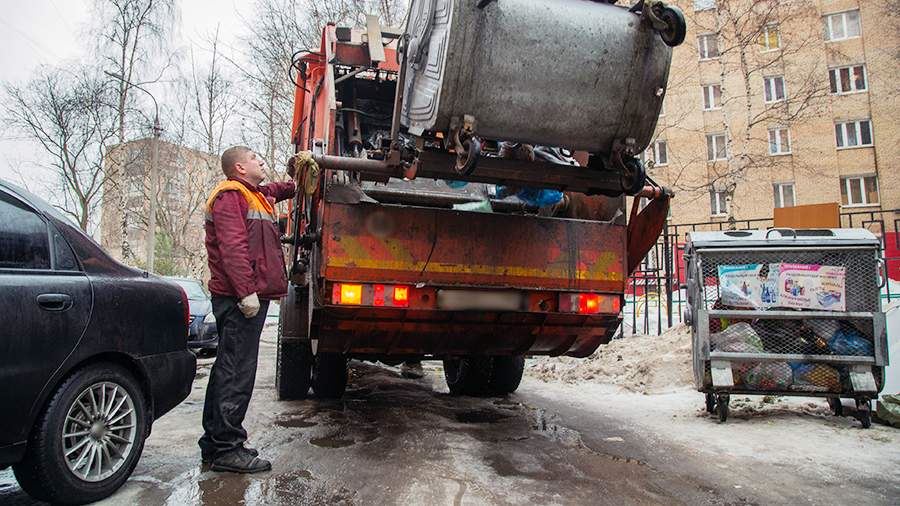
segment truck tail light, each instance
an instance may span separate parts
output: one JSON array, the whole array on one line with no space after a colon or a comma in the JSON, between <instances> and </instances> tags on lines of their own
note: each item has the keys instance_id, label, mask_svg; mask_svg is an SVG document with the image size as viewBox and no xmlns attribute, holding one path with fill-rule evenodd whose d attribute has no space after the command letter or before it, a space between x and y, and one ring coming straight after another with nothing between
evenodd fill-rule
<instances>
[{"instance_id":1,"label":"truck tail light","mask_svg":"<svg viewBox=\"0 0 900 506\"><path fill-rule=\"evenodd\" d=\"M384 307L409 307L410 287L401 285L367 284L335 283L332 287L332 303L339 305L350 305Z\"/></svg>"},{"instance_id":2,"label":"truck tail light","mask_svg":"<svg viewBox=\"0 0 900 506\"><path fill-rule=\"evenodd\" d=\"M361 305L362 301L362 284L335 284L335 291L337 292L336 303L343 305Z\"/></svg>"},{"instance_id":3,"label":"truck tail light","mask_svg":"<svg viewBox=\"0 0 900 506\"><path fill-rule=\"evenodd\" d=\"M409 307L409 287L403 286L394 286L393 291L393 296L394 306L401 307Z\"/></svg>"},{"instance_id":4,"label":"truck tail light","mask_svg":"<svg viewBox=\"0 0 900 506\"><path fill-rule=\"evenodd\" d=\"M559 295L559 311L566 313L591 314L619 314L621 307L620 298L616 295L612 295L585 293L563 293Z\"/></svg>"}]
</instances>

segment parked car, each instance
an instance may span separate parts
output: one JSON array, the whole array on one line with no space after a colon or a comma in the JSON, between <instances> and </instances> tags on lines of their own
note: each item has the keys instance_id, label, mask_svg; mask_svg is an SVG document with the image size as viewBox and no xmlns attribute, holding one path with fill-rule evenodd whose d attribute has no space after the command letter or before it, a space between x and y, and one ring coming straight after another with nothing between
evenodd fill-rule
<instances>
[{"instance_id":1,"label":"parked car","mask_svg":"<svg viewBox=\"0 0 900 506\"><path fill-rule=\"evenodd\" d=\"M171 277L169 278L179 285L186 292L190 307L190 322L188 331L187 344L188 348L197 351L199 355L214 355L218 345L218 335L215 317L212 310L212 305L210 297L204 289L201 281L189 278Z\"/></svg>"},{"instance_id":2,"label":"parked car","mask_svg":"<svg viewBox=\"0 0 900 506\"><path fill-rule=\"evenodd\" d=\"M187 295L176 284L117 263L86 235L45 202L23 190L0 179L0 383L0 470L11 466L20 485L30 496L54 503L83 503L99 500L115 492L134 470L153 422L189 396L197 362L185 343L189 315Z\"/></svg>"}]
</instances>

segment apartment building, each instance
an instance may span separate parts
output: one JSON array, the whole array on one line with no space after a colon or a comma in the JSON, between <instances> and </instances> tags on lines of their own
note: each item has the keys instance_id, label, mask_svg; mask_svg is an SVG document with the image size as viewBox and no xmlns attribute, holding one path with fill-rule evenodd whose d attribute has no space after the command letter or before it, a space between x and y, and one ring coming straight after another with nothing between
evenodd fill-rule
<instances>
[{"instance_id":1,"label":"apartment building","mask_svg":"<svg viewBox=\"0 0 900 506\"><path fill-rule=\"evenodd\" d=\"M670 221L677 224L772 217L775 207L838 202L843 212L900 210L900 35L900 13L891 10L891 0L854 1L848 0L799 1L695 0L674 2L685 12L689 30L684 44L675 49L666 98L653 143L644 156L655 163L650 173L655 180L676 190ZM884 213L890 229L900 214Z\"/></svg>"},{"instance_id":2,"label":"apartment building","mask_svg":"<svg viewBox=\"0 0 900 506\"><path fill-rule=\"evenodd\" d=\"M218 157L159 139L159 175L154 272L161 274L172 274L207 279L208 275L204 238L205 201L212 188L221 177ZM105 181L101 206L100 235L101 246L119 261L145 269L151 195L150 162L154 139L144 138L121 144L110 150L104 162L109 178Z\"/></svg>"}]
</instances>

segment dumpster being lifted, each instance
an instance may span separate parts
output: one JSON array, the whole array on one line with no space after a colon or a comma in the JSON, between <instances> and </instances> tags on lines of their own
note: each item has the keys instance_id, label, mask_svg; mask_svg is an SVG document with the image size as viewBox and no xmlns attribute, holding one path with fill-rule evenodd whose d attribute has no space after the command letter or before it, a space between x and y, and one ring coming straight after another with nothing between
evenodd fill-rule
<instances>
[{"instance_id":1,"label":"dumpster being lifted","mask_svg":"<svg viewBox=\"0 0 900 506\"><path fill-rule=\"evenodd\" d=\"M856 400L856 414L865 428L871 424L871 403L883 386L884 367L889 364L884 313L881 308L880 291L884 279L879 279L880 242L865 229L838 229L808 230L774 229L765 231L690 232L686 246L688 310L685 316L693 331L693 365L696 388L706 394L706 409L726 421L730 394L786 395L827 397L836 414L842 414L841 397Z\"/></svg>"},{"instance_id":2,"label":"dumpster being lifted","mask_svg":"<svg viewBox=\"0 0 900 506\"><path fill-rule=\"evenodd\" d=\"M679 11L660 2L641 2L631 9L585 0L549 0L545 2L414 0L405 34L384 29L370 16L365 32L326 26L319 52L298 55L293 65L297 87L292 137L297 153L288 167L299 183L287 234L290 289L281 306L276 381L279 399L304 397L311 386L318 396L333 397L344 393L349 358L395 363L426 358L443 359L447 383L452 394L506 394L517 389L526 354L585 357L611 338L618 328L626 279L656 240L664 224L671 193L650 181L636 156L649 142L664 93L673 42L685 31ZM555 199L530 200L525 196L535 189L557 190ZM625 195L645 198L648 205L631 205L631 219L626 221ZM481 213L452 207L474 201ZM411 113L434 107L432 120ZM477 86L459 84L473 75L482 80ZM571 48L568 58L560 58L561 47Z\"/></svg>"}]
</instances>

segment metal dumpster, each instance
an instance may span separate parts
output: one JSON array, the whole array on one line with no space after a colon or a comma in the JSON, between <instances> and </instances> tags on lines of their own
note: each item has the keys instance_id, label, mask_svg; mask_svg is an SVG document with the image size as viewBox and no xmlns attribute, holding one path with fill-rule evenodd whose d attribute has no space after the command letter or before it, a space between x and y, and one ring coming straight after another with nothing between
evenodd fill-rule
<instances>
[{"instance_id":1,"label":"metal dumpster","mask_svg":"<svg viewBox=\"0 0 900 506\"><path fill-rule=\"evenodd\" d=\"M706 394L706 409L726 421L730 394L790 395L827 397L836 415L842 413L841 397L856 400L856 414L865 428L871 424L871 403L883 386L883 371L888 362L885 316L880 303L880 241L865 229L797 230L773 229L748 231L689 232L686 248L688 310L685 318L692 328L693 373L697 389Z\"/></svg>"}]
</instances>

